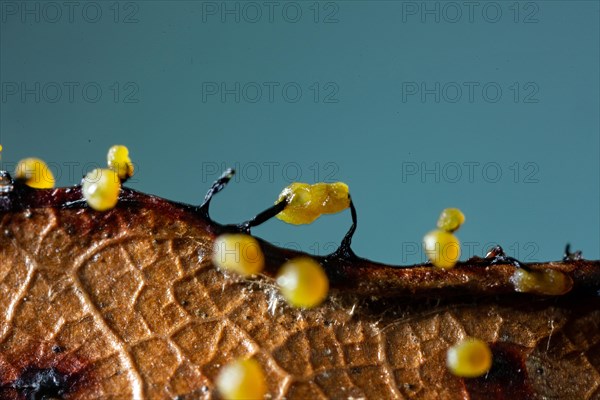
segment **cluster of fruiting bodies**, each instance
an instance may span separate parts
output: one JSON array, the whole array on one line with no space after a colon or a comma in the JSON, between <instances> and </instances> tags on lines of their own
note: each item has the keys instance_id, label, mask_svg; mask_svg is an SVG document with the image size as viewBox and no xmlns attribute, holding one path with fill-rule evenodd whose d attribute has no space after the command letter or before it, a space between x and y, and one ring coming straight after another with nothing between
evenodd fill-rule
<instances>
[{"instance_id":1,"label":"cluster of fruiting bodies","mask_svg":"<svg viewBox=\"0 0 600 400\"><path fill-rule=\"evenodd\" d=\"M333 214L349 208L351 204L348 186L341 182L331 183L293 183L283 190L275 203L286 202L285 207L276 216L282 221L292 224L308 224L325 214ZM327 298L329 286L328 278L322 266L310 256L288 259L279 269L275 281L281 295L291 307L305 308L317 307ZM84 199L91 208L99 212L110 210L117 204L122 183L135 173L127 147L117 144L109 149L107 156L107 168L94 169L83 178L81 186ZM226 233L217 237L214 243L212 258L214 265L222 270L248 277L261 274L265 265L265 257L258 241L248 233ZM443 210L438 220L436 229L426 234L423 239L424 251L434 268L449 269L455 267L460 257L460 242L453 233L465 222L465 215L456 207ZM216 383L221 395L227 399L262 398L266 393L265 376L259 364L253 359L241 358L223 367ZM454 375L468 378L484 375L492 367L492 353L487 343L475 338L466 338L447 349L447 366ZM566 276L557 270L531 271L524 268L517 268L511 279L516 291L551 295L564 294ZM43 189L54 188L55 181L50 169L41 159L27 158L18 163L15 173L16 178L32 188Z\"/></svg>"}]
</instances>

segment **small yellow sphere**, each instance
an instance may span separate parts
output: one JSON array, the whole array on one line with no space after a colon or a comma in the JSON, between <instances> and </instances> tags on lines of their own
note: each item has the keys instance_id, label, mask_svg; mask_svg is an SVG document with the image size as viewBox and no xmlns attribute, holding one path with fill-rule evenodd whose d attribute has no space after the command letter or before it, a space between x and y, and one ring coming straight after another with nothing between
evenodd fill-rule
<instances>
[{"instance_id":1,"label":"small yellow sphere","mask_svg":"<svg viewBox=\"0 0 600 400\"><path fill-rule=\"evenodd\" d=\"M294 182L284 189L280 194L276 203L280 202L287 199L288 204L284 210L277 214L277 218L285 222L292 224L307 224L311 223L319 217L319 214L312 202L312 196L310 184L304 183Z\"/></svg>"},{"instance_id":2,"label":"small yellow sphere","mask_svg":"<svg viewBox=\"0 0 600 400\"><path fill-rule=\"evenodd\" d=\"M518 267L510 279L514 286L516 291L521 292L534 293L544 295L561 295L569 292L573 285L572 279L563 273L559 271L549 269L541 271L527 271Z\"/></svg>"},{"instance_id":3,"label":"small yellow sphere","mask_svg":"<svg viewBox=\"0 0 600 400\"><path fill-rule=\"evenodd\" d=\"M129 151L127 147L122 145L113 145L109 150L107 156L107 163L109 168L117 172L118 175L121 180L124 180L134 175L134 166L130 159L129 155Z\"/></svg>"},{"instance_id":4,"label":"small yellow sphere","mask_svg":"<svg viewBox=\"0 0 600 400\"><path fill-rule=\"evenodd\" d=\"M281 293L288 303L294 307L307 308L311 308L317 306L322 303L327 296L329 287L329 281L321 265L312 259L307 257L301 257L290 260L283 265L277 275L276 281Z\"/></svg>"},{"instance_id":5,"label":"small yellow sphere","mask_svg":"<svg viewBox=\"0 0 600 400\"><path fill-rule=\"evenodd\" d=\"M222 368L216 380L216 387L222 397L227 400L236 400L263 399L267 390L265 377L262 369L259 363L253 359L239 359L228 364Z\"/></svg>"},{"instance_id":6,"label":"small yellow sphere","mask_svg":"<svg viewBox=\"0 0 600 400\"><path fill-rule=\"evenodd\" d=\"M119 177L115 171L107 169L95 169L87 174L84 178L82 185L82 193L89 206L95 210L99 211L103 211L111 209L117 204L121 185Z\"/></svg>"},{"instance_id":7,"label":"small yellow sphere","mask_svg":"<svg viewBox=\"0 0 600 400\"><path fill-rule=\"evenodd\" d=\"M449 348L447 352L447 366L454 375L461 377L472 378L480 376L488 372L492 365L492 353L488 345L484 342L475 338L468 338Z\"/></svg>"},{"instance_id":8,"label":"small yellow sphere","mask_svg":"<svg viewBox=\"0 0 600 400\"><path fill-rule=\"evenodd\" d=\"M332 183L316 183L311 185L312 201L319 210L321 214L333 214L344 210L349 207L350 201L348 185L342 182L336 182Z\"/></svg>"},{"instance_id":9,"label":"small yellow sphere","mask_svg":"<svg viewBox=\"0 0 600 400\"><path fill-rule=\"evenodd\" d=\"M37 158L25 158L27 159L20 160L16 168L15 175L16 179L24 180L25 184L33 188L42 189L49 189L54 187L55 181L53 174L45 162Z\"/></svg>"},{"instance_id":10,"label":"small yellow sphere","mask_svg":"<svg viewBox=\"0 0 600 400\"><path fill-rule=\"evenodd\" d=\"M215 240L213 250L213 263L218 267L222 269L236 272L244 276L254 275L260 273L264 267L264 255L258 242L254 237L244 234L222 234Z\"/></svg>"},{"instance_id":11,"label":"small yellow sphere","mask_svg":"<svg viewBox=\"0 0 600 400\"><path fill-rule=\"evenodd\" d=\"M460 258L460 241L451 233L440 230L435 230L425 234L423 241L424 250L428 258L435 267L446 269L453 268Z\"/></svg>"},{"instance_id":12,"label":"small yellow sphere","mask_svg":"<svg viewBox=\"0 0 600 400\"><path fill-rule=\"evenodd\" d=\"M278 197L277 203L287 199L289 203L284 210L277 215L277 218L291 224L310 224L323 214L331 214L339 212L349 207L350 203L349 190L348 186L344 182L326 183L318 183L311 185L304 183L295 182L284 189Z\"/></svg>"},{"instance_id":13,"label":"small yellow sphere","mask_svg":"<svg viewBox=\"0 0 600 400\"><path fill-rule=\"evenodd\" d=\"M447 208L442 211L437 223L437 227L445 231L449 232L453 232L457 230L465 221L465 217L461 210L457 208Z\"/></svg>"}]
</instances>

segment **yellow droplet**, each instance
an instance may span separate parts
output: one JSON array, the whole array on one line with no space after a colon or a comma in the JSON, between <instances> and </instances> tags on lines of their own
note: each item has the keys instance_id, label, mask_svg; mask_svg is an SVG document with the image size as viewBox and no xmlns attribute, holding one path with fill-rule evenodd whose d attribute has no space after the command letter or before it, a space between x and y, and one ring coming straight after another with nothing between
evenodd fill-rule
<instances>
[{"instance_id":1,"label":"yellow droplet","mask_svg":"<svg viewBox=\"0 0 600 400\"><path fill-rule=\"evenodd\" d=\"M465 221L465 217L461 210L457 208L447 208L442 211L437 223L438 228L448 232L453 232L457 230Z\"/></svg>"},{"instance_id":2,"label":"yellow droplet","mask_svg":"<svg viewBox=\"0 0 600 400\"><path fill-rule=\"evenodd\" d=\"M213 250L213 261L216 266L222 269L236 272L244 276L248 276L260 273L264 267L264 255L257 240L253 237L245 234L222 234L215 240Z\"/></svg>"},{"instance_id":3,"label":"yellow droplet","mask_svg":"<svg viewBox=\"0 0 600 400\"><path fill-rule=\"evenodd\" d=\"M538 271L527 271L521 268L517 268L510 279L514 286L516 291L520 292L533 293L544 295L561 295L569 292L573 286L573 282L571 278L565 274L559 271L549 269Z\"/></svg>"},{"instance_id":4,"label":"yellow droplet","mask_svg":"<svg viewBox=\"0 0 600 400\"><path fill-rule=\"evenodd\" d=\"M472 378L480 376L488 372L492 365L492 353L488 345L484 342L475 338L468 338L449 348L447 352L447 366L452 373L457 376L462 377Z\"/></svg>"},{"instance_id":5,"label":"yellow droplet","mask_svg":"<svg viewBox=\"0 0 600 400\"><path fill-rule=\"evenodd\" d=\"M304 183L295 182L284 189L278 197L277 203L286 199L288 200L288 204L284 210L277 215L280 220L292 224L307 224L311 223L323 214L331 214L339 212L349 207L350 203L349 190L348 186L344 183L340 182L332 183L318 183L311 185Z\"/></svg>"},{"instance_id":6,"label":"yellow droplet","mask_svg":"<svg viewBox=\"0 0 600 400\"><path fill-rule=\"evenodd\" d=\"M107 163L109 168L117 172L118 175L121 180L125 180L130 177L134 175L134 166L130 159L129 155L129 151L127 147L122 145L113 145L109 150L107 154Z\"/></svg>"},{"instance_id":7,"label":"yellow droplet","mask_svg":"<svg viewBox=\"0 0 600 400\"><path fill-rule=\"evenodd\" d=\"M82 193L89 206L95 210L100 211L105 211L113 208L117 204L121 185L119 177L115 171L108 169L95 169L87 174L84 178L82 185Z\"/></svg>"},{"instance_id":8,"label":"yellow droplet","mask_svg":"<svg viewBox=\"0 0 600 400\"><path fill-rule=\"evenodd\" d=\"M460 258L460 243L456 237L451 233L440 230L435 230L425 234L423 241L424 250L428 258L435 267L446 269L453 268Z\"/></svg>"},{"instance_id":9,"label":"yellow droplet","mask_svg":"<svg viewBox=\"0 0 600 400\"><path fill-rule=\"evenodd\" d=\"M33 188L42 189L49 189L54 187L55 181L53 174L45 162L37 158L25 158L27 159L20 160L16 168L15 175L16 179L23 180L25 184Z\"/></svg>"},{"instance_id":10,"label":"yellow droplet","mask_svg":"<svg viewBox=\"0 0 600 400\"><path fill-rule=\"evenodd\" d=\"M321 265L312 259L307 257L301 257L287 261L281 268L277 275L276 281L282 295L290 305L302 308L311 308L319 305L327 297L329 286L329 281Z\"/></svg>"},{"instance_id":11,"label":"yellow droplet","mask_svg":"<svg viewBox=\"0 0 600 400\"><path fill-rule=\"evenodd\" d=\"M253 359L239 359L224 366L219 373L216 380L216 387L222 397L227 400L256 400L263 399L267 390L265 377L262 369L259 363Z\"/></svg>"}]
</instances>

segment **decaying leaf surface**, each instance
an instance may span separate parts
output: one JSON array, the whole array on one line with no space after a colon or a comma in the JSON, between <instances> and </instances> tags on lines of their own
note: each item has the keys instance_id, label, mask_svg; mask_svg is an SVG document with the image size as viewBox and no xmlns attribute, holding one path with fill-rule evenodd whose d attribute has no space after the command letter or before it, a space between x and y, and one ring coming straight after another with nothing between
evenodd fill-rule
<instances>
[{"instance_id":1,"label":"decaying leaf surface","mask_svg":"<svg viewBox=\"0 0 600 400\"><path fill-rule=\"evenodd\" d=\"M249 281L220 272L209 262L214 236L229 228L211 222L194 208L124 189L118 207L102 214L85 207L78 188L18 192L0 196L0 398L19 399L44 394L54 397L85 399L104 398L194 399L219 397L214 388L215 377L223 365L237 356L254 355L267 373L269 395L273 398L304 399L336 398L419 399L535 398L600 399L600 302L594 294L599 287L600 262L578 261L534 266L561 269L573 279L574 287L569 295L547 298L515 294L507 278L515 271L512 265L461 265L449 272L426 267L401 269L378 265L356 258L321 258L332 281L332 294L324 305L308 312L290 308L278 296L271 277L281 262L297 253L264 244L267 261L267 275ZM493 368L485 377L463 380L450 374L444 365L447 348L468 335L490 342L494 356Z\"/></svg>"}]
</instances>

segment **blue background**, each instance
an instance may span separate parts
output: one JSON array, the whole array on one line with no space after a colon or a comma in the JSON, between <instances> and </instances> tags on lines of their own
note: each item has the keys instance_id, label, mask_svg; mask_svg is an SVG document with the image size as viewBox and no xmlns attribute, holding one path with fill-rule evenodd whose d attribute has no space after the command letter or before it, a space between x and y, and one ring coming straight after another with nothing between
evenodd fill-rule
<instances>
[{"instance_id":1,"label":"blue background","mask_svg":"<svg viewBox=\"0 0 600 400\"><path fill-rule=\"evenodd\" d=\"M463 257L482 254L494 243L501 243L509 254L528 262L559 259L568 240L588 258L600 259L599 2L593 1L475 2L471 10L461 2L342 1L332 2L196 2L192 1L80 2L70 10L63 2L4 1L0 1L0 142L3 146L2 166L10 171L23 156L38 156L52 164L60 186L76 184L84 173L103 163L108 146L117 143L128 144L138 171L130 187L178 201L199 204L210 184L227 165L239 168L239 176L213 203L214 218L229 223L244 221L273 203L281 189L293 181L347 181L358 210L359 223L353 247L360 256L402 265L424 261L419 242L446 206L461 207L468 219L457 235L463 243ZM285 246L323 254L333 250L351 223L348 212L322 218L310 226L295 227L273 219L253 232Z\"/></svg>"}]
</instances>

